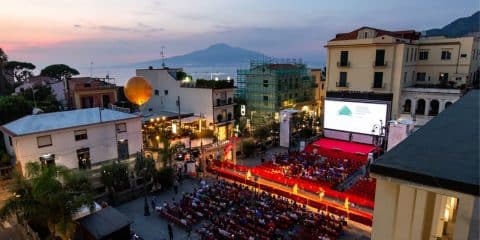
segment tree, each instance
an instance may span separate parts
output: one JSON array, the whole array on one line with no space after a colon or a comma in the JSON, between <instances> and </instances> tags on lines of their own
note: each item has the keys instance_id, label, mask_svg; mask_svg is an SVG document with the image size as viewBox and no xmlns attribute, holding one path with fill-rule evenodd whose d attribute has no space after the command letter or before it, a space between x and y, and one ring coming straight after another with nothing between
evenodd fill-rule
<instances>
[{"instance_id":1,"label":"tree","mask_svg":"<svg viewBox=\"0 0 480 240\"><path fill-rule=\"evenodd\" d=\"M0 96L6 94L7 82L7 80L5 74L5 64L8 60L8 57L4 51L0 47Z\"/></svg>"},{"instance_id":2,"label":"tree","mask_svg":"<svg viewBox=\"0 0 480 240\"><path fill-rule=\"evenodd\" d=\"M156 172L155 165L155 161L151 158L147 158L138 154L136 158L135 163L134 169L137 176L142 176L144 179L145 183L151 181Z\"/></svg>"},{"instance_id":3,"label":"tree","mask_svg":"<svg viewBox=\"0 0 480 240\"><path fill-rule=\"evenodd\" d=\"M242 146L242 151L245 156L246 157L250 157L255 151L255 147L256 149L255 143L251 140L245 140L247 141L243 141Z\"/></svg>"},{"instance_id":4,"label":"tree","mask_svg":"<svg viewBox=\"0 0 480 240\"><path fill-rule=\"evenodd\" d=\"M34 70L36 66L31 63L27 62L11 61L9 61L5 63L5 71L10 72L10 75L12 75L14 79L14 81L19 82L24 82L28 80L32 75L32 70Z\"/></svg>"},{"instance_id":5,"label":"tree","mask_svg":"<svg viewBox=\"0 0 480 240\"><path fill-rule=\"evenodd\" d=\"M63 64L55 64L46 67L42 69L40 74L41 76L45 76L61 80L66 80L72 77L72 76L79 75L79 71L73 68L72 68L67 65Z\"/></svg>"},{"instance_id":6,"label":"tree","mask_svg":"<svg viewBox=\"0 0 480 240\"><path fill-rule=\"evenodd\" d=\"M121 191L125 189L129 188L128 167L125 163L117 163L113 162L115 163L101 166L101 181L107 189L112 194L117 191Z\"/></svg>"},{"instance_id":7,"label":"tree","mask_svg":"<svg viewBox=\"0 0 480 240\"><path fill-rule=\"evenodd\" d=\"M60 107L61 107L61 103L57 101L56 97L52 91L50 86L41 86L39 87L31 88L24 91L23 94L25 99L32 103L33 106L36 102L36 107L40 108L41 109L45 112L52 112L59 111ZM34 97L33 99L35 93L35 100ZM35 92L34 94L33 92L34 90Z\"/></svg>"},{"instance_id":8,"label":"tree","mask_svg":"<svg viewBox=\"0 0 480 240\"><path fill-rule=\"evenodd\" d=\"M22 96L0 96L0 126L11 121L15 120L24 116L32 113L32 104Z\"/></svg>"},{"instance_id":9,"label":"tree","mask_svg":"<svg viewBox=\"0 0 480 240\"><path fill-rule=\"evenodd\" d=\"M170 166L171 166L172 162L173 148L170 147L170 143L168 137L164 136L166 137L162 137L163 147L161 152L162 154L162 158L161 158L163 165L163 167Z\"/></svg>"},{"instance_id":10,"label":"tree","mask_svg":"<svg viewBox=\"0 0 480 240\"><path fill-rule=\"evenodd\" d=\"M92 212L94 208L93 197L90 186L91 186L87 176L80 173L71 171L62 166L43 166L37 162L32 162L27 164L25 177L18 174L15 177L15 184L11 187L12 196L0 210L0 217L5 218L16 215L28 221L33 221L46 226L49 230L51 239L56 239L57 233L62 233L65 239L71 239L71 231L74 226L72 218L82 207L88 206Z\"/></svg>"}]
</instances>

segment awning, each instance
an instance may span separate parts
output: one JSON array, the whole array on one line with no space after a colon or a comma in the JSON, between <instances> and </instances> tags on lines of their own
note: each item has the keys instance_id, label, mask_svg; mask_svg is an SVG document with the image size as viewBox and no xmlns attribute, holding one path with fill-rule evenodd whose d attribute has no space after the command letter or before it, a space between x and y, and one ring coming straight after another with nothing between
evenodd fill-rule
<instances>
[{"instance_id":1,"label":"awning","mask_svg":"<svg viewBox=\"0 0 480 240\"><path fill-rule=\"evenodd\" d=\"M96 239L101 239L110 235L130 225L132 221L119 211L112 207L106 207L106 208L87 216L79 221L80 225L87 231Z\"/></svg>"}]
</instances>

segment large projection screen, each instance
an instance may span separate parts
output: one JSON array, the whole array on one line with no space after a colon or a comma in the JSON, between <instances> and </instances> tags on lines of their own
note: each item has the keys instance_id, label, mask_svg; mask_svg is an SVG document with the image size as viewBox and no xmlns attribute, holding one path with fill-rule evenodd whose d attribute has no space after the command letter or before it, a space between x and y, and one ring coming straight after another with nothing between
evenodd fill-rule
<instances>
[{"instance_id":1,"label":"large projection screen","mask_svg":"<svg viewBox=\"0 0 480 240\"><path fill-rule=\"evenodd\" d=\"M384 125L386 124L387 108L387 103L370 103L346 101L332 100L325 99L324 116L324 128L329 129L373 135L380 135L380 122Z\"/></svg>"}]
</instances>

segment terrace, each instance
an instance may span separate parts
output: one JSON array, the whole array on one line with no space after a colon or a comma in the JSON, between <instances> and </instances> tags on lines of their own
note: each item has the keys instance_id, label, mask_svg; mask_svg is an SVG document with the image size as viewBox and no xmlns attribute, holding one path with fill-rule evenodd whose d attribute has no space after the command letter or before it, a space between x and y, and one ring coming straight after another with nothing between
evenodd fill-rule
<instances>
[{"instance_id":1,"label":"terrace","mask_svg":"<svg viewBox=\"0 0 480 240\"><path fill-rule=\"evenodd\" d=\"M197 88L218 89L223 89L234 88L234 81L233 79L227 80L212 80L198 79L194 81L190 78L186 77L184 81L183 79L180 85L181 87L192 88Z\"/></svg>"}]
</instances>

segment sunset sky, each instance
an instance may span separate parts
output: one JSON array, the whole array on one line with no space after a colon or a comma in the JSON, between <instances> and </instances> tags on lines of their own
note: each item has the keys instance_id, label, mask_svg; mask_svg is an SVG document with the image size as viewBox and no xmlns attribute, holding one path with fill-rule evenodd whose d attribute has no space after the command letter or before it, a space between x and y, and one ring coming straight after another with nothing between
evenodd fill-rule
<instances>
[{"instance_id":1,"label":"sunset sky","mask_svg":"<svg viewBox=\"0 0 480 240\"><path fill-rule=\"evenodd\" d=\"M162 44L166 47L166 57L187 53L220 42L257 51L277 57L300 57L308 59L324 58L325 52L323 45L338 32L346 32L365 25L392 30L405 29L423 30L442 26L459 17L469 16L479 9L477 0L414 0L402 1L336 0L332 1L318 0L285 1L281 0L178 0L172 1L152 0L16 0L2 3L0 18L0 47L4 49L11 59L30 61L41 67L53 63L65 63L80 67L89 65L90 61L94 61L96 65L105 66L148 60L158 58Z\"/></svg>"}]
</instances>

